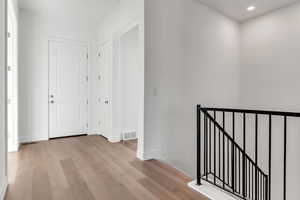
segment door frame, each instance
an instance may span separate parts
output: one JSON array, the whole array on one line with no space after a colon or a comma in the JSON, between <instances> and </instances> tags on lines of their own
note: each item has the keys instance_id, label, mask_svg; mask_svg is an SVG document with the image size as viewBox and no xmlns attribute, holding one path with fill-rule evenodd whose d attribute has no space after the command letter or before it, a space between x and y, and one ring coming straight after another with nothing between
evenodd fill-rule
<instances>
[{"instance_id":1,"label":"door frame","mask_svg":"<svg viewBox=\"0 0 300 200\"><path fill-rule=\"evenodd\" d=\"M14 10L14 6L11 1L7 1L7 17L6 22L8 23L9 18L11 19L12 27L11 37L12 43L12 67L10 72L6 68L6 73L10 73L11 73L12 79L11 81L12 87L9 89L12 90L12 97L11 101L12 113L13 129L11 133L13 138L13 143L7 145L11 145L13 146L8 146L6 147L10 150L7 152L15 152L19 150L19 139L18 112L18 21L16 11ZM9 92L8 83L8 74L6 74L6 81L7 97L8 99L8 90ZM6 52L7 53L6 58L8 55L8 47L7 45ZM7 126L8 124L8 114L7 112ZM8 64L8 59L6 65L7 66ZM7 133L8 131L8 125L7 127ZM8 107L7 103L9 102L5 102ZM8 46L8 41L7 44Z\"/></svg>"},{"instance_id":2,"label":"door frame","mask_svg":"<svg viewBox=\"0 0 300 200\"><path fill-rule=\"evenodd\" d=\"M142 67L141 72L141 79L139 93L140 93L140 97L138 113L140 121L138 123L138 128L137 132L138 138L138 143L137 148L136 157L141 160L145 160L149 157L145 154L145 146L144 117L144 100L145 96L144 92L145 80L144 70L145 72L144 55L145 51L144 50L144 24L143 20L136 18L131 21L117 32L116 32L113 37L113 41L117 44L113 46L114 50L113 51L117 54L118 60L117 62L118 72L121 73L121 69L120 56L121 54L120 49L120 45L121 37L128 32L136 27L138 27L139 31L139 56L138 54L139 61L138 61L140 66ZM121 82L119 80L118 91L120 97L120 84ZM118 115L121 116L121 109L118 109ZM120 117L118 123L120 126L121 122L121 118ZM119 132L121 135L121 128L119 125ZM119 98L117 103L120 105L120 98ZM121 78L120 74L117 75Z\"/></svg>"},{"instance_id":3,"label":"door frame","mask_svg":"<svg viewBox=\"0 0 300 200\"><path fill-rule=\"evenodd\" d=\"M86 129L85 134L88 134L90 126L89 121L89 115L90 111L89 108L90 100L89 96L90 92L90 77L89 75L91 62L90 49L91 49L89 43L84 41L69 39L61 37L49 37L47 43L48 47L48 68L47 66L48 72L48 96L48 141L51 137L50 136L50 100L49 102L50 96L50 58L49 60L50 54L49 56L50 50L50 42L63 42L77 44L86 46L87 48L88 57L87 66L88 83L87 86L87 96L88 102L86 110L87 114L87 118L86 122L89 126Z\"/></svg>"},{"instance_id":4,"label":"door frame","mask_svg":"<svg viewBox=\"0 0 300 200\"><path fill-rule=\"evenodd\" d=\"M8 185L8 142L7 123L7 72L7 53L7 23L8 5L8 1L6 0L4 0L4 14L3 12L4 20L4 45L4 71L5 69L4 78L4 105L5 103L4 110L4 141L5 155L5 159L4 157L5 162L4 167L5 167L4 171L5 171L4 189L6 192ZM0 192L0 198L2 194Z\"/></svg>"},{"instance_id":5,"label":"door frame","mask_svg":"<svg viewBox=\"0 0 300 200\"><path fill-rule=\"evenodd\" d=\"M113 72L114 68L114 58L113 51L114 51L113 47L113 43L111 40L107 40L101 44L97 45L97 61L95 67L98 68L99 66L99 52L101 55L101 50L106 47L109 46L111 46L112 50L111 55L111 63L112 63L110 71L111 78L110 81L110 87L108 91L110 95L109 96L110 113L110 118L109 125L111 133L110 134L108 138L107 136L108 141L113 142L111 143L119 142L119 139L116 139L115 136L114 127L117 126L115 123L114 117L118 117L113 113L114 111L114 106L118 105L114 103L116 98L115 99L114 92L114 88L113 90L114 85L113 80L114 76ZM98 127L97 130L98 134L104 137L106 136L99 131Z\"/></svg>"}]
</instances>

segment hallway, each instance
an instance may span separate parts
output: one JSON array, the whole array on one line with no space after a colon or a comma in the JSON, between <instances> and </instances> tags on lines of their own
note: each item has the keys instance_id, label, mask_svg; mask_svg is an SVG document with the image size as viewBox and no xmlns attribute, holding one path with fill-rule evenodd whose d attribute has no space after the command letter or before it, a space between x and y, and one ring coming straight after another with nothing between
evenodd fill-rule
<instances>
[{"instance_id":1,"label":"hallway","mask_svg":"<svg viewBox=\"0 0 300 200\"><path fill-rule=\"evenodd\" d=\"M143 162L136 160L134 144L110 143L100 136L83 136L53 140L31 144L23 145L18 153L9 154L9 186L6 198L8 200L51 200L85 200L92 199L115 200L154 200L158 199L169 200L189 199L206 200L204 197L188 188L186 184L191 180L179 172L166 165L154 160Z\"/></svg>"}]
</instances>

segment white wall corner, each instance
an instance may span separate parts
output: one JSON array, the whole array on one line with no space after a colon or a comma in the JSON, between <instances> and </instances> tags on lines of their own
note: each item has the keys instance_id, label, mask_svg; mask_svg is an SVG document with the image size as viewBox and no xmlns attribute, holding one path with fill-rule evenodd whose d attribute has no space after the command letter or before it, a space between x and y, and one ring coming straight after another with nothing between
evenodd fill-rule
<instances>
[{"instance_id":1,"label":"white wall corner","mask_svg":"<svg viewBox=\"0 0 300 200\"><path fill-rule=\"evenodd\" d=\"M0 200L4 200L5 196L8 186L8 180L6 176L4 182L0 187Z\"/></svg>"},{"instance_id":2,"label":"white wall corner","mask_svg":"<svg viewBox=\"0 0 300 200\"><path fill-rule=\"evenodd\" d=\"M110 137L108 140L109 142L114 143L119 143L121 141L120 137Z\"/></svg>"},{"instance_id":3,"label":"white wall corner","mask_svg":"<svg viewBox=\"0 0 300 200\"><path fill-rule=\"evenodd\" d=\"M142 157L144 161L154 159L160 159L161 155L161 151L158 149L154 149L146 151L140 156Z\"/></svg>"},{"instance_id":4,"label":"white wall corner","mask_svg":"<svg viewBox=\"0 0 300 200\"><path fill-rule=\"evenodd\" d=\"M137 150L137 155L136 155L139 160L144 161L145 161L145 159L144 152L140 150Z\"/></svg>"},{"instance_id":5,"label":"white wall corner","mask_svg":"<svg viewBox=\"0 0 300 200\"><path fill-rule=\"evenodd\" d=\"M10 153L15 152L18 152L20 147L20 144L18 143L13 145L8 149L9 154Z\"/></svg>"}]
</instances>

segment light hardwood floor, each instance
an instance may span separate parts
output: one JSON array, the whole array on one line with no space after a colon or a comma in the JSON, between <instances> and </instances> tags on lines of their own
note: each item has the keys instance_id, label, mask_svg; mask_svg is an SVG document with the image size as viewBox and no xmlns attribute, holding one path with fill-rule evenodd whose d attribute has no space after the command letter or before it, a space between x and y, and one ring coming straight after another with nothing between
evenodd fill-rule
<instances>
[{"instance_id":1,"label":"light hardwood floor","mask_svg":"<svg viewBox=\"0 0 300 200\"><path fill-rule=\"evenodd\" d=\"M155 160L142 162L135 157L134 144L121 144L123 143L112 144L108 142L103 138L99 136L86 136L82 137L78 137L55 140L22 146L20 152L9 154L9 186L5 200L96 200L186 200L207 200L206 198L188 188L186 184L190 179L172 168Z\"/></svg>"}]
</instances>

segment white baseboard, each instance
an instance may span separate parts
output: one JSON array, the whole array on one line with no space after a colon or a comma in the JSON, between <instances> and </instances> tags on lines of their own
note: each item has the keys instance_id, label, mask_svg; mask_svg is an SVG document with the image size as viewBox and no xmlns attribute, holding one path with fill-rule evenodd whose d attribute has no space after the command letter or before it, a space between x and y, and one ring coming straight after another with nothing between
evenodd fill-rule
<instances>
[{"instance_id":1,"label":"white baseboard","mask_svg":"<svg viewBox=\"0 0 300 200\"><path fill-rule=\"evenodd\" d=\"M101 135L95 131L90 131L86 133L86 134L90 136L95 135Z\"/></svg>"},{"instance_id":2,"label":"white baseboard","mask_svg":"<svg viewBox=\"0 0 300 200\"><path fill-rule=\"evenodd\" d=\"M0 187L0 200L4 200L8 185L7 178L6 176L4 182Z\"/></svg>"},{"instance_id":3,"label":"white baseboard","mask_svg":"<svg viewBox=\"0 0 300 200\"><path fill-rule=\"evenodd\" d=\"M121 141L119 137L115 138L112 137L108 139L109 142L114 143L119 143Z\"/></svg>"},{"instance_id":4,"label":"white baseboard","mask_svg":"<svg viewBox=\"0 0 300 200\"><path fill-rule=\"evenodd\" d=\"M47 141L50 139L48 138L20 138L20 143L23 144L36 142Z\"/></svg>"},{"instance_id":5,"label":"white baseboard","mask_svg":"<svg viewBox=\"0 0 300 200\"><path fill-rule=\"evenodd\" d=\"M19 144L16 144L8 148L8 153L18 152L19 150Z\"/></svg>"},{"instance_id":6,"label":"white baseboard","mask_svg":"<svg viewBox=\"0 0 300 200\"><path fill-rule=\"evenodd\" d=\"M212 200L239 200L239 198L235 197L234 196L227 193L228 192L223 192L222 190L203 180L202 181L202 185L200 185L200 186L196 184L196 180L189 183L188 184L189 187L207 197Z\"/></svg>"},{"instance_id":7,"label":"white baseboard","mask_svg":"<svg viewBox=\"0 0 300 200\"><path fill-rule=\"evenodd\" d=\"M139 160L144 161L145 161L145 159L144 152L137 150L137 155L136 155Z\"/></svg>"},{"instance_id":8,"label":"white baseboard","mask_svg":"<svg viewBox=\"0 0 300 200\"><path fill-rule=\"evenodd\" d=\"M186 176L187 177L191 178L194 176L192 176L185 171L177 167L176 166L175 164L170 161L170 160L165 157L167 156L162 155L158 158L159 160L159 161L175 169Z\"/></svg>"},{"instance_id":9,"label":"white baseboard","mask_svg":"<svg viewBox=\"0 0 300 200\"><path fill-rule=\"evenodd\" d=\"M144 152L142 156L143 160L159 159L161 155L160 156L161 152L159 149L151 149L153 150L149 150L145 152Z\"/></svg>"}]
</instances>

